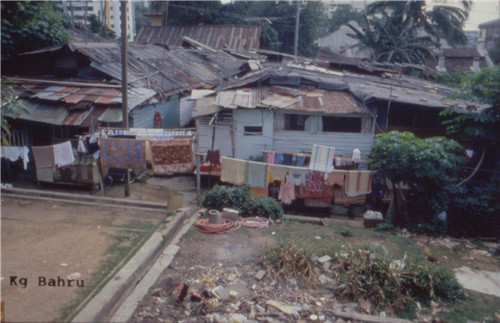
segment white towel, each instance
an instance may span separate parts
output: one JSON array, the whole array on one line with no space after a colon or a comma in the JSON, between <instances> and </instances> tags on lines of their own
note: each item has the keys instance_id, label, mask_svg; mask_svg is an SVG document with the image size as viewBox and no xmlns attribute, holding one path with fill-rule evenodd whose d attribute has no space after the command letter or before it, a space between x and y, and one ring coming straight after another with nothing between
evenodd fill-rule
<instances>
[{"instance_id":1,"label":"white towel","mask_svg":"<svg viewBox=\"0 0 500 323\"><path fill-rule=\"evenodd\" d=\"M72 147L70 141L67 141L67 142L59 144L53 146L54 152L54 157L55 165L60 166L64 166L72 164L75 160Z\"/></svg>"},{"instance_id":2,"label":"white towel","mask_svg":"<svg viewBox=\"0 0 500 323\"><path fill-rule=\"evenodd\" d=\"M3 158L6 158L13 162L17 161L20 156L19 152L19 148L16 146L2 146L1 149L1 154Z\"/></svg>"}]
</instances>

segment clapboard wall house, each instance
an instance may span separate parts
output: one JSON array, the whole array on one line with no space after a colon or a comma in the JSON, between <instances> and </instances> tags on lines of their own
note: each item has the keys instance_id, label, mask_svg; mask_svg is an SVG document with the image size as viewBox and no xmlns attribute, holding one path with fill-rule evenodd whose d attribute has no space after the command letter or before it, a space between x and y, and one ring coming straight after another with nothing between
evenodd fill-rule
<instances>
[{"instance_id":1,"label":"clapboard wall house","mask_svg":"<svg viewBox=\"0 0 500 323\"><path fill-rule=\"evenodd\" d=\"M2 62L2 75L10 80L13 84L22 104L28 107L30 113L18 116L12 121L14 135L11 139L27 141L15 143L20 145L49 144L58 138L74 138L75 134L87 133L99 127L118 127L122 125L121 88L121 64L120 47L114 43L69 43L64 45L26 53L10 60ZM223 81L242 73L248 65L246 61L235 57L225 52L192 46L186 38L186 46L170 49L154 45L128 44L128 96L129 126L139 128L177 128L187 126L191 121L190 104L183 101L193 88L212 89ZM160 116L155 122L155 114Z\"/></svg>"},{"instance_id":2,"label":"clapboard wall house","mask_svg":"<svg viewBox=\"0 0 500 323\"><path fill-rule=\"evenodd\" d=\"M304 64L284 62L280 64L269 64L260 70L221 85L213 94L201 97L196 100L193 114L196 118L196 125L199 137L199 152L203 153L212 148L221 150L222 155L245 159L261 157L263 150L291 152L310 152L313 144L336 147L336 155L351 157L354 148L358 148L364 158L370 151L375 134L387 130L411 131L423 136L443 132L439 119L439 112L449 105L459 103L441 100L451 93L452 89L422 80L393 73L383 73L380 68L376 73L361 74Z\"/></svg>"}]
</instances>

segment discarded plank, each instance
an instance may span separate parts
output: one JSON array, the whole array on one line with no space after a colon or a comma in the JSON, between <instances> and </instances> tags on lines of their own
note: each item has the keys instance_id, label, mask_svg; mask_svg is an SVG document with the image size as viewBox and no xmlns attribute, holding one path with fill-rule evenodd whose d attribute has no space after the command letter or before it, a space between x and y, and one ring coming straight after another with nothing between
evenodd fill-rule
<instances>
[{"instance_id":1,"label":"discarded plank","mask_svg":"<svg viewBox=\"0 0 500 323\"><path fill-rule=\"evenodd\" d=\"M281 302L272 300L268 300L265 304L276 308L282 312L289 315L298 315L298 313L296 309L292 306Z\"/></svg>"},{"instance_id":2,"label":"discarded plank","mask_svg":"<svg viewBox=\"0 0 500 323\"><path fill-rule=\"evenodd\" d=\"M352 320L369 323L411 323L411 321L402 319L382 317L378 316L369 315L352 313L342 312L333 311L334 316L339 317L345 319Z\"/></svg>"}]
</instances>

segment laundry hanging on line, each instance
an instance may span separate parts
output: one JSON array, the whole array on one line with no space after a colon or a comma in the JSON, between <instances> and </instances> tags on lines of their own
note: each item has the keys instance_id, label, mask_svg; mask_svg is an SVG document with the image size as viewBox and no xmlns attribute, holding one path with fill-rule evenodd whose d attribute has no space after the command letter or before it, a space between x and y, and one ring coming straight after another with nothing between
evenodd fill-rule
<instances>
[{"instance_id":1,"label":"laundry hanging on line","mask_svg":"<svg viewBox=\"0 0 500 323\"><path fill-rule=\"evenodd\" d=\"M24 146L2 146L1 149L1 157L6 158L13 162L17 161L20 157L23 161L24 170L27 170L27 166L29 162L29 148L28 148Z\"/></svg>"},{"instance_id":2,"label":"laundry hanging on line","mask_svg":"<svg viewBox=\"0 0 500 323\"><path fill-rule=\"evenodd\" d=\"M144 140L129 139L123 138L112 138L99 138L100 155L102 167L105 168L118 168L122 169L141 168L146 168L145 151L145 144Z\"/></svg>"}]
</instances>

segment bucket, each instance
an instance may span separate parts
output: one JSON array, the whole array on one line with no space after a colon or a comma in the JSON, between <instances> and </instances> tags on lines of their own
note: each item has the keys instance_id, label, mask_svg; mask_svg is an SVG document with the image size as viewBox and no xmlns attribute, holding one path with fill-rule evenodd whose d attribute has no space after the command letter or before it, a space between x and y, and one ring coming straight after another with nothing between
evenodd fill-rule
<instances>
[{"instance_id":1,"label":"bucket","mask_svg":"<svg viewBox=\"0 0 500 323\"><path fill-rule=\"evenodd\" d=\"M209 210L209 223L213 224L217 224L219 221L219 211L212 209L214 210Z\"/></svg>"}]
</instances>

